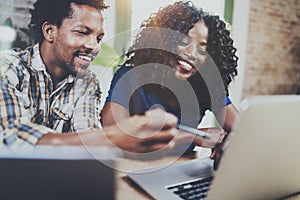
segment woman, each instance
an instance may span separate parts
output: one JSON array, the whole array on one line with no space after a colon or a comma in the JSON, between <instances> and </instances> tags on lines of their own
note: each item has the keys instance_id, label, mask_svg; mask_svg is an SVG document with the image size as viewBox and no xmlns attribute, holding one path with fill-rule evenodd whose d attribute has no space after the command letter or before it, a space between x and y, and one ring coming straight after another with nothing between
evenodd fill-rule
<instances>
[{"instance_id":1,"label":"woman","mask_svg":"<svg viewBox=\"0 0 300 200\"><path fill-rule=\"evenodd\" d=\"M226 28L226 24L217 16L209 14L197 8L190 2L180 1L160 9L157 13L151 14L149 18L143 22L133 43L126 55L128 59L122 67L115 73L111 86L102 114L102 121L104 126L113 124L134 114L141 114L154 107L159 107L176 115L181 123L196 128L201 121L206 110L211 110L215 115L219 123L223 129L205 129L205 131L212 131L213 137L209 140L204 140L198 136L192 140L195 144L208 147L212 147L218 142L222 141L224 131L230 132L237 113L237 110L230 100L228 90L228 86L237 72L237 62L236 49L233 45L233 41L230 37L230 33ZM185 138L186 134L181 134Z\"/></svg>"}]
</instances>

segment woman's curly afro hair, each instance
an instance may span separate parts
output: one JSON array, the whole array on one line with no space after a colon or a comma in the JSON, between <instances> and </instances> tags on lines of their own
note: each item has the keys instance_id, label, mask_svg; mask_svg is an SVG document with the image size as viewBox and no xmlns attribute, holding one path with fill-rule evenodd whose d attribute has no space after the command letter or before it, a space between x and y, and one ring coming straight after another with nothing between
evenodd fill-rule
<instances>
[{"instance_id":1,"label":"woman's curly afro hair","mask_svg":"<svg viewBox=\"0 0 300 200\"><path fill-rule=\"evenodd\" d=\"M126 55L127 55L128 59L125 64L129 66L133 67L148 63L158 63L170 65L170 60L172 56L172 51L174 52L178 43L178 36L176 37L171 34L162 34L161 29L166 29L182 33L179 35L187 35L189 31L199 20L203 20L208 28L209 34L207 51L217 66L222 78L227 93L229 84L237 73L237 62L238 58L236 55L236 49L233 45L233 41L230 36L230 32L226 27L226 23L219 18L219 16L210 14L204 11L200 8L195 7L192 2L186 2L180 1L160 9L157 13L150 14L150 17L141 24L139 33L137 34L133 43ZM165 46L162 48L144 48L154 43L158 46ZM166 48L171 50L169 51L161 50ZM152 31L148 31L150 27Z\"/></svg>"}]
</instances>

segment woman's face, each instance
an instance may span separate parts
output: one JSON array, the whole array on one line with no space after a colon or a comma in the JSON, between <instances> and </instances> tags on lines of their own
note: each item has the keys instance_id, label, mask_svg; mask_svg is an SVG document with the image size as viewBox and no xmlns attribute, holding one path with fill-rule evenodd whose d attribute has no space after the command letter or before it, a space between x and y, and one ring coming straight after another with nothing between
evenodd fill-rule
<instances>
[{"instance_id":1,"label":"woman's face","mask_svg":"<svg viewBox=\"0 0 300 200\"><path fill-rule=\"evenodd\" d=\"M174 69L176 70L175 75L178 79L183 79L185 80L189 78L198 70L204 65L207 57L208 56L206 50L207 50L208 36L208 29L203 20L199 20L193 27L193 28L189 30L188 35L183 38L179 43L176 49L177 53L177 57L174 64Z\"/></svg>"}]
</instances>

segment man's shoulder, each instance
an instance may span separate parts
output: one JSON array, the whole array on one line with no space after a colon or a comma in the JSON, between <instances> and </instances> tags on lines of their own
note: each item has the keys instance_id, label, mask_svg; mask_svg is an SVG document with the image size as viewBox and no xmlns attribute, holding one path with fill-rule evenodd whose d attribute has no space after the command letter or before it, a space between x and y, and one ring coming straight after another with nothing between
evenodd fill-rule
<instances>
[{"instance_id":1,"label":"man's shoulder","mask_svg":"<svg viewBox=\"0 0 300 200\"><path fill-rule=\"evenodd\" d=\"M21 65L25 65L23 64L27 63L29 51L29 49L25 49L25 50L18 48L14 48L10 50L4 50L0 52L1 65L6 64L14 66Z\"/></svg>"},{"instance_id":2,"label":"man's shoulder","mask_svg":"<svg viewBox=\"0 0 300 200\"><path fill-rule=\"evenodd\" d=\"M17 82L23 79L22 77L26 74L23 73L26 68L27 70L28 59L30 54L30 50L28 49L23 50L18 48L15 48L11 50L5 50L0 52L0 76L3 80L8 78L10 82L15 84L16 85L19 83Z\"/></svg>"},{"instance_id":3,"label":"man's shoulder","mask_svg":"<svg viewBox=\"0 0 300 200\"><path fill-rule=\"evenodd\" d=\"M11 62L15 59L16 59L17 56L15 51L13 50L4 50L0 51L0 56L1 62Z\"/></svg>"}]
</instances>

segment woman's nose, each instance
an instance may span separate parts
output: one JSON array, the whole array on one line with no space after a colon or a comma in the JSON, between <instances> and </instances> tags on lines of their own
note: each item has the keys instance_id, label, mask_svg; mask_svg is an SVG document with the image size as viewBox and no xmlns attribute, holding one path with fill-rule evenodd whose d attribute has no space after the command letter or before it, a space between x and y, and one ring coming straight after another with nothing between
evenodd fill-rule
<instances>
[{"instance_id":1,"label":"woman's nose","mask_svg":"<svg viewBox=\"0 0 300 200\"><path fill-rule=\"evenodd\" d=\"M191 44L189 45L188 45L185 51L185 54L191 59L196 59L197 57L197 45L195 44Z\"/></svg>"}]
</instances>

